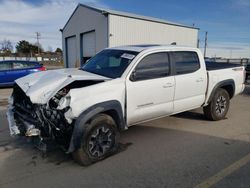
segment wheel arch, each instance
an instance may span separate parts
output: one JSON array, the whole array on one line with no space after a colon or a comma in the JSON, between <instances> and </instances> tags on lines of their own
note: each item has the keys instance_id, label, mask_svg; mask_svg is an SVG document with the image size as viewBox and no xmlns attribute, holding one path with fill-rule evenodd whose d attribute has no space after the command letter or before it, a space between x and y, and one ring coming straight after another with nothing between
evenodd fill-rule
<instances>
[{"instance_id":1,"label":"wheel arch","mask_svg":"<svg viewBox=\"0 0 250 188\"><path fill-rule=\"evenodd\" d=\"M220 88L225 89L228 93L230 97L230 99L234 96L235 92L235 83L233 79L227 79L229 80L225 80L220 82L216 84L212 91L208 100L208 104L210 102L215 94L215 92L218 91L216 90Z\"/></svg>"},{"instance_id":2,"label":"wheel arch","mask_svg":"<svg viewBox=\"0 0 250 188\"><path fill-rule=\"evenodd\" d=\"M97 115L101 113L106 114L112 117L114 120L116 124L119 131L126 129L126 124L125 119L123 115L123 112L122 107L120 102L116 100L109 100L111 101L107 101L100 103L96 104L90 107L81 113L74 123L74 127L71 138L68 150L67 152L70 153L74 151L80 147L81 141L84 134L84 132L87 126L86 126L89 121Z\"/></svg>"}]
</instances>

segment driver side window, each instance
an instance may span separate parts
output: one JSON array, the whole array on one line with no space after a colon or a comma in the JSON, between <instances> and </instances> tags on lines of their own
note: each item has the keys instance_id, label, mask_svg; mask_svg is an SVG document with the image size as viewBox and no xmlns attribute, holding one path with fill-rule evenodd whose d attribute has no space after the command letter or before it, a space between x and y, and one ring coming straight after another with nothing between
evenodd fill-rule
<instances>
[{"instance_id":1,"label":"driver side window","mask_svg":"<svg viewBox=\"0 0 250 188\"><path fill-rule=\"evenodd\" d=\"M133 78L130 80L134 81L138 81L152 79L164 77L168 76L170 73L170 64L168 54L167 52L160 52L156 53L148 55L142 59L136 67L133 73L132 72Z\"/></svg>"}]
</instances>

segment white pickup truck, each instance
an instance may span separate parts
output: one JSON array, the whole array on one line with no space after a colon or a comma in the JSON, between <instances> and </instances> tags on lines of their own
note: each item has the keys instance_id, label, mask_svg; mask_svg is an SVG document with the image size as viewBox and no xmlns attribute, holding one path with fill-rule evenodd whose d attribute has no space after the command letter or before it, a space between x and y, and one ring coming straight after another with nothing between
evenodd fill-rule
<instances>
[{"instance_id":1,"label":"white pickup truck","mask_svg":"<svg viewBox=\"0 0 250 188\"><path fill-rule=\"evenodd\" d=\"M11 134L37 138L42 141L46 138L53 139L66 148L68 153L72 153L75 160L84 166L100 160L110 155L117 147L120 132L135 124L197 108L203 107L205 116L208 120L220 120L226 117L229 107L230 99L244 90L245 72L243 66L222 64L206 63L199 49L187 47L152 45L134 45L105 49L92 58L81 69L64 69L41 72L27 76L17 80L12 95L9 100L9 108L7 114Z\"/></svg>"}]
</instances>

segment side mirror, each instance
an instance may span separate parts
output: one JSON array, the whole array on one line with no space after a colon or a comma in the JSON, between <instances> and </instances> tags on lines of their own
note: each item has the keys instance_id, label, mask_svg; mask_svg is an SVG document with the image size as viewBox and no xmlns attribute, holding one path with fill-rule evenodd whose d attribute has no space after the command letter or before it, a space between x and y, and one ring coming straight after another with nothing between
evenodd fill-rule
<instances>
[{"instance_id":1,"label":"side mirror","mask_svg":"<svg viewBox=\"0 0 250 188\"><path fill-rule=\"evenodd\" d=\"M133 71L130 76L130 80L132 81L136 81L136 70L133 70Z\"/></svg>"}]
</instances>

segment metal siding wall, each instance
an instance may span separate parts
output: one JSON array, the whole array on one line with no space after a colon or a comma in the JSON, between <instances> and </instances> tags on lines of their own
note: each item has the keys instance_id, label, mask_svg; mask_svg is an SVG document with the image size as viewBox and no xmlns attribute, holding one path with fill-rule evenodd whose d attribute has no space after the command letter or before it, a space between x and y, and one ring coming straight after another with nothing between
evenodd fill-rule
<instances>
[{"instance_id":1,"label":"metal siding wall","mask_svg":"<svg viewBox=\"0 0 250 188\"><path fill-rule=\"evenodd\" d=\"M96 36L96 52L98 52L107 47L108 43L108 38L107 17L100 13L90 9L83 7L79 6L78 8L64 29L62 35L64 59L65 64L66 66L66 51L65 38L69 37L70 36L76 35L76 39L77 47L76 45L77 61L77 66L80 66L81 54L81 34L84 33L94 30L95 30Z\"/></svg>"},{"instance_id":2,"label":"metal siding wall","mask_svg":"<svg viewBox=\"0 0 250 188\"><path fill-rule=\"evenodd\" d=\"M197 47L198 34L198 30L196 29L182 27L153 22L142 20L114 15L110 15L110 22L109 31L111 35L109 38L109 45L110 47L122 45L141 44L172 44L170 43L175 42L179 45L189 46L193 47Z\"/></svg>"}]
</instances>

